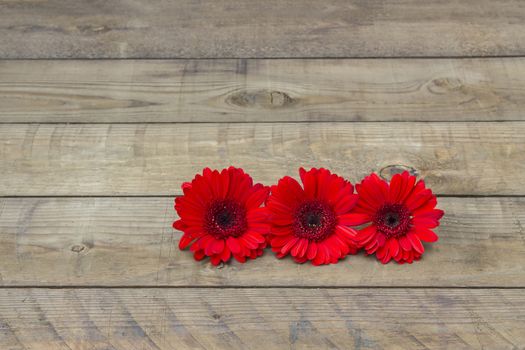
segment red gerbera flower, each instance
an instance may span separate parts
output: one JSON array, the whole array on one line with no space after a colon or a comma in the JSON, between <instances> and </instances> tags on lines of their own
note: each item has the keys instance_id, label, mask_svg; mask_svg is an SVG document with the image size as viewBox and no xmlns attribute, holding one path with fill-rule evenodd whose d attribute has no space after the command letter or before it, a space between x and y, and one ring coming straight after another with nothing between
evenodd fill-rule
<instances>
[{"instance_id":1,"label":"red gerbera flower","mask_svg":"<svg viewBox=\"0 0 525 350\"><path fill-rule=\"evenodd\" d=\"M263 250L266 246L266 239L270 226L268 222L265 208L261 208L269 193L269 188L259 184L253 185L252 178L241 169L231 167L220 171L205 168L202 175L197 174L191 183L184 183L182 187L184 195L175 199L175 208L181 219L174 222L173 227L184 232L178 246L182 250L189 246L196 260L202 260L205 256L209 256L213 265L228 261L232 256L243 264L247 257L252 258L262 255Z\"/></svg>"},{"instance_id":2,"label":"red gerbera flower","mask_svg":"<svg viewBox=\"0 0 525 350\"><path fill-rule=\"evenodd\" d=\"M438 236L431 230L439 225L439 221L445 212L435 208L437 203L436 197L431 190L426 188L423 180L416 182L416 176L410 176L408 172L392 176L390 184L380 178L375 174L371 174L355 187L360 197L354 214L350 214L349 222L355 225L362 225L370 222L370 225L359 231L358 238L360 245L365 248L367 254L374 254L384 264L388 263L392 258L399 263L411 263L415 260L419 260L424 251L421 241L434 242L438 240Z\"/></svg>"},{"instance_id":3,"label":"red gerbera flower","mask_svg":"<svg viewBox=\"0 0 525 350\"><path fill-rule=\"evenodd\" d=\"M267 202L267 207L272 225L269 241L278 258L291 254L294 260L300 264L310 259L314 265L334 263L348 255L357 252L357 245L355 241L356 231L347 226L347 217L356 204L358 199L357 195L353 193L353 185L349 182L325 169L312 169L307 172L302 167L299 171L304 188L293 178L286 176L279 180L277 185L272 186L272 192Z\"/></svg>"}]
</instances>

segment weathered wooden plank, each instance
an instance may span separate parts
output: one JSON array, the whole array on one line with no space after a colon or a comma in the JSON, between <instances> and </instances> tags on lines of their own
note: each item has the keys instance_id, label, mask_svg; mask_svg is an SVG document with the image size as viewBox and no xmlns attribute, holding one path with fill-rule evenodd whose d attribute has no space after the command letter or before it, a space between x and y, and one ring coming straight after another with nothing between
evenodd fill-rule
<instances>
[{"instance_id":1,"label":"weathered wooden plank","mask_svg":"<svg viewBox=\"0 0 525 350\"><path fill-rule=\"evenodd\" d=\"M374 0L284 1L246 1L241 4L233 0L211 0L188 3L175 1L159 2L123 0L76 2L67 3L57 0L40 1L34 0L15 1L0 1L0 58L164 58L271 57L353 57L414 56L454 56L525 55L525 8L520 0L479 0L422 2L417 0L393 1Z\"/></svg>"},{"instance_id":2,"label":"weathered wooden plank","mask_svg":"<svg viewBox=\"0 0 525 350\"><path fill-rule=\"evenodd\" d=\"M523 227L525 220L525 198L440 198L440 207L447 211L439 229L440 241L427 247L423 260L410 266L391 264L383 266L372 257L366 257L362 254L350 257L336 265L315 267L308 264L297 265L289 259L277 260L269 250L259 259L242 264L233 262L220 268L213 267L208 261L195 262L190 252L177 249L180 234L171 228L172 221L176 219L171 198L5 198L0 200L0 267L1 285L8 286L223 286L399 286L479 287L496 286L525 287L525 241Z\"/></svg>"},{"instance_id":3,"label":"weathered wooden plank","mask_svg":"<svg viewBox=\"0 0 525 350\"><path fill-rule=\"evenodd\" d=\"M523 122L485 123L331 123L179 124L71 125L5 124L0 127L0 167L2 171L0 195L160 195L180 193L179 184L190 179L205 166L220 168L233 164L244 168L258 181L270 185L286 174L296 176L298 166L327 167L355 182L372 171L379 171L384 175L403 167L408 167L425 178L437 194L504 194L525 195L525 126Z\"/></svg>"},{"instance_id":4,"label":"weathered wooden plank","mask_svg":"<svg viewBox=\"0 0 525 350\"><path fill-rule=\"evenodd\" d=\"M503 59L443 59L265 60L74 61L0 61L0 122L232 122L255 121L451 121L525 120L525 58L507 58Z\"/></svg>"},{"instance_id":5,"label":"weathered wooden plank","mask_svg":"<svg viewBox=\"0 0 525 350\"><path fill-rule=\"evenodd\" d=\"M178 349L336 349L405 349L440 348L467 349L478 348L501 349L517 349L525 343L525 294L523 290L391 289L89 289L0 289L0 344L9 349L29 348L34 349Z\"/></svg>"}]
</instances>

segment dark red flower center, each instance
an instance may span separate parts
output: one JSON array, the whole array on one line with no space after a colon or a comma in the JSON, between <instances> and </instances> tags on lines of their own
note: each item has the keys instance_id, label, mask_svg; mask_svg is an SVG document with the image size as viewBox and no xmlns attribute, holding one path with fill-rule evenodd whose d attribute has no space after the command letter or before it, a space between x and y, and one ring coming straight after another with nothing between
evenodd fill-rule
<instances>
[{"instance_id":1,"label":"dark red flower center","mask_svg":"<svg viewBox=\"0 0 525 350\"><path fill-rule=\"evenodd\" d=\"M373 220L377 230L389 238L394 237L398 237L406 234L410 228L411 215L410 212L406 206L402 204L384 204L376 213Z\"/></svg>"},{"instance_id":2,"label":"dark red flower center","mask_svg":"<svg viewBox=\"0 0 525 350\"><path fill-rule=\"evenodd\" d=\"M321 241L334 232L335 227L337 223L337 218L332 208L328 204L318 201L310 201L302 204L296 209L294 217L293 228L296 237L305 238L312 241Z\"/></svg>"},{"instance_id":3,"label":"dark red flower center","mask_svg":"<svg viewBox=\"0 0 525 350\"><path fill-rule=\"evenodd\" d=\"M219 200L212 202L207 209L204 221L204 228L208 233L218 239L223 239L232 236L237 237L243 234L247 230L246 211L244 207L234 201L226 199L227 200Z\"/></svg>"}]
</instances>

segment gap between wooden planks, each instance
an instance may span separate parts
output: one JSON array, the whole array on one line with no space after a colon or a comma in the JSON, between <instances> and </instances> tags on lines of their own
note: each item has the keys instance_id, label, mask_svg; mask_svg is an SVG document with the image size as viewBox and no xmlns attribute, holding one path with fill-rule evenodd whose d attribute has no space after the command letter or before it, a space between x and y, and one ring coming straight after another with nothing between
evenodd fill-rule
<instances>
[{"instance_id":1,"label":"gap between wooden planks","mask_svg":"<svg viewBox=\"0 0 525 350\"><path fill-rule=\"evenodd\" d=\"M450 195L525 195L525 122L451 123L428 123L313 123L169 124L48 125L4 124L0 129L0 166L2 173L0 196L165 195L180 194L180 184L191 179L206 166L219 169L231 165L242 167L259 182L270 185L285 175L297 176L298 167L326 167L355 183L374 170L384 176L407 169L425 179L435 193Z\"/></svg>"},{"instance_id":2,"label":"gap between wooden planks","mask_svg":"<svg viewBox=\"0 0 525 350\"><path fill-rule=\"evenodd\" d=\"M265 1L251 0L240 3L234 0L208 0L196 2L153 2L145 0L115 0L100 2L77 2L65 3L59 0L41 1L1 1L0 6L0 58L215 58L238 57L325 57L505 56L525 54L525 8L520 0L465 0L461 1L375 0L343 0Z\"/></svg>"},{"instance_id":3,"label":"gap between wooden planks","mask_svg":"<svg viewBox=\"0 0 525 350\"><path fill-rule=\"evenodd\" d=\"M190 251L180 251L177 244L181 234L170 227L176 217L172 198L2 198L0 202L0 273L2 286L258 286L271 286L280 287L309 286L372 287L376 286L417 287L525 287L525 246L523 226L525 222L525 198L439 198L439 206L447 212L437 232L441 240L428 246L423 260L412 265L380 264L374 257L352 256L336 265L314 267L309 264L299 265L288 259L277 260L268 248L263 257L243 264L233 262L217 269L207 261L195 262Z\"/></svg>"},{"instance_id":4,"label":"gap between wooden planks","mask_svg":"<svg viewBox=\"0 0 525 350\"><path fill-rule=\"evenodd\" d=\"M468 121L525 120L525 57L485 59L370 59L224 60L159 60L33 61L0 61L0 122L128 123L133 122L206 122L349 121Z\"/></svg>"},{"instance_id":5,"label":"gap between wooden planks","mask_svg":"<svg viewBox=\"0 0 525 350\"><path fill-rule=\"evenodd\" d=\"M0 346L5 349L29 348L48 350L96 348L101 349L193 349L197 348L218 349L281 349L286 345L291 348L308 349L331 348L342 349L353 348L366 349L389 348L415 349L444 347L457 349L476 348L517 348L525 342L525 296L521 290L507 290L343 289L249 289L4 289L0 289L0 310L2 326L0 330Z\"/></svg>"}]
</instances>

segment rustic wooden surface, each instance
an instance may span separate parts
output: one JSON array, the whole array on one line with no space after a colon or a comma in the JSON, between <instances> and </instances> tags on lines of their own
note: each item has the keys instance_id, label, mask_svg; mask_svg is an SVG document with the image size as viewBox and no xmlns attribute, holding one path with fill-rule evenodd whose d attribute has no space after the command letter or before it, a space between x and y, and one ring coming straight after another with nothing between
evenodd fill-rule
<instances>
[{"instance_id":1,"label":"rustic wooden surface","mask_svg":"<svg viewBox=\"0 0 525 350\"><path fill-rule=\"evenodd\" d=\"M286 174L296 176L298 167L327 167L355 182L374 170L385 176L397 171L407 169L423 177L436 193L451 195L525 195L525 122L458 123L400 123L318 123L150 124L67 125L63 124L4 124L0 130L0 166L3 172L0 193L11 196L66 195L169 195L180 194L180 183L189 180L204 167L223 168L232 164L246 169L258 181L269 185Z\"/></svg>"},{"instance_id":2,"label":"rustic wooden surface","mask_svg":"<svg viewBox=\"0 0 525 350\"><path fill-rule=\"evenodd\" d=\"M173 198L0 198L0 273L4 286L226 286L257 286L261 287L326 286L351 287L377 286L436 287L525 287L525 198L440 198L440 205L447 213L439 229L440 241L427 247L423 260L409 267L392 264L384 266L363 254L349 257L339 264L319 267L309 265L295 266L290 259L277 260L269 250L262 258L243 264L234 262L217 269L205 261L195 263L190 252L178 250L179 234L171 229L170 223L177 218L173 210Z\"/></svg>"},{"instance_id":3,"label":"rustic wooden surface","mask_svg":"<svg viewBox=\"0 0 525 350\"><path fill-rule=\"evenodd\" d=\"M108 1L0 0L0 350L222 349L525 349L525 4L520 0L418 1L414 0L242 1L224 0L178 1L112 0ZM270 185L283 175L297 176L297 166L325 166L355 182L372 170L387 178L403 169L419 176L439 195L439 206L447 212L437 232L441 240L427 247L423 260L412 265L383 265L361 253L332 266L297 265L289 259L276 260L268 250L260 260L214 266L177 249L179 233L172 230L174 196L180 194L179 185L207 166L221 168L232 164L244 167L256 180Z\"/></svg>"},{"instance_id":4,"label":"rustic wooden surface","mask_svg":"<svg viewBox=\"0 0 525 350\"><path fill-rule=\"evenodd\" d=\"M491 56L525 55L525 33L523 26L525 7L521 0L465 0L461 1L375 0L279 1L246 0L240 3L234 0L174 1L119 0L66 2L58 0L1 0L0 5L0 58L132 58L307 57Z\"/></svg>"},{"instance_id":5,"label":"rustic wooden surface","mask_svg":"<svg viewBox=\"0 0 525 350\"><path fill-rule=\"evenodd\" d=\"M198 349L202 348L255 349L291 348L296 349L372 349L385 348L408 349L450 348L455 349L485 348L489 349L520 348L525 342L525 294L520 290L398 289L373 289L373 296L370 289L191 289L5 289L0 291L0 311L2 315L0 346L11 349L79 349Z\"/></svg>"},{"instance_id":6,"label":"rustic wooden surface","mask_svg":"<svg viewBox=\"0 0 525 350\"><path fill-rule=\"evenodd\" d=\"M198 60L64 61L0 61L0 122L67 122L71 123L170 122L331 121L465 121L525 120L525 58L503 59L389 59L267 60Z\"/></svg>"}]
</instances>

